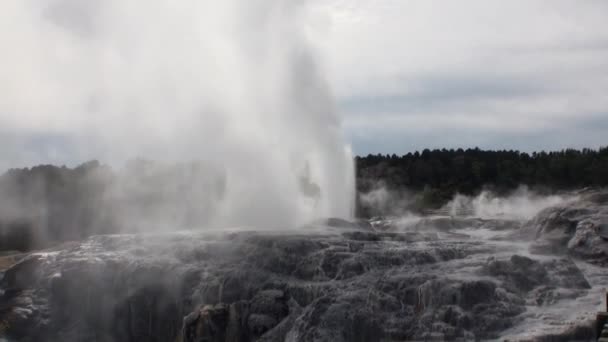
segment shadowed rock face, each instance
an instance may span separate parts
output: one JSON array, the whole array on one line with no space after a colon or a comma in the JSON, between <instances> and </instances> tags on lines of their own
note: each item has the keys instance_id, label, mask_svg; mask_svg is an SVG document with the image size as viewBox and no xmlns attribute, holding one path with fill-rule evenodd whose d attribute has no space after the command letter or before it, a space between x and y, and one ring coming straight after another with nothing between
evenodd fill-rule
<instances>
[{"instance_id":1,"label":"shadowed rock face","mask_svg":"<svg viewBox=\"0 0 608 342\"><path fill-rule=\"evenodd\" d=\"M559 255L530 254L528 245L511 237L521 224L496 224L476 219L426 219L406 229L384 224L378 229L368 224L331 220L296 231L226 231L180 232L165 234L96 236L79 243L61 246L50 252L33 254L5 272L0 285L0 335L10 340L29 341L51 340L71 341L376 341L482 339L510 337L569 339L574 336L581 339L592 338L593 330L589 324L599 304L589 298L595 298L599 271L592 275L566 255L570 241ZM543 232L572 226L561 222L552 223L539 216L524 227ZM577 230L590 212L559 216L578 217ZM535 328L544 323L549 330Z\"/></svg>"},{"instance_id":2,"label":"shadowed rock face","mask_svg":"<svg viewBox=\"0 0 608 342\"><path fill-rule=\"evenodd\" d=\"M534 250L540 251L561 252L566 251L571 255L581 258L593 263L608 266L608 192L602 191L593 191L580 196L579 200L563 205L545 209L532 220L526 224L522 230L522 235L535 238Z\"/></svg>"}]
</instances>

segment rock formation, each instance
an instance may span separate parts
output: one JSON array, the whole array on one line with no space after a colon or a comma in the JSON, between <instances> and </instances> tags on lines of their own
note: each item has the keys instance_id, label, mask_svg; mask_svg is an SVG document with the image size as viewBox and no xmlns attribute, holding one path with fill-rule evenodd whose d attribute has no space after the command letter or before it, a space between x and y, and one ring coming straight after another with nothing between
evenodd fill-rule
<instances>
[{"instance_id":1,"label":"rock formation","mask_svg":"<svg viewBox=\"0 0 608 342\"><path fill-rule=\"evenodd\" d=\"M529 222L504 222L475 219L425 218L408 225L382 220L372 224L332 219L296 230L272 231L239 230L182 232L158 234L102 235L30 255L4 272L0 284L0 336L10 341L202 341L354 341L457 340L511 338L566 340L593 338L594 330L591 324L601 297L596 297L605 282L606 242L600 234L607 212L605 198L596 194L581 197L579 201L546 210Z\"/></svg>"}]
</instances>

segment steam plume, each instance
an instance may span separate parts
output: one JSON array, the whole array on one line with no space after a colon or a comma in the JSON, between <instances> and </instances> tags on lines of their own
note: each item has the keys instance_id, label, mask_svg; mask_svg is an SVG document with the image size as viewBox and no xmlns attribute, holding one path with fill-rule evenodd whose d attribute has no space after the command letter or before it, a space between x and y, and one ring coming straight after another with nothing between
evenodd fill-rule
<instances>
[{"instance_id":1,"label":"steam plume","mask_svg":"<svg viewBox=\"0 0 608 342\"><path fill-rule=\"evenodd\" d=\"M10 163L66 163L96 158L115 164L138 157L167 161L203 160L225 171L226 192L214 217L213 224L295 225L318 216L351 216L354 193L354 175L350 151L343 141L339 119L334 112L331 95L308 40L310 12L305 4L284 0L236 1L207 1L185 0L178 3L160 0L133 2L117 0L32 0L10 1L0 3L1 41L6 42L0 60L0 126L13 134L13 149L23 149L21 141L34 137L46 137L38 142L40 153L33 155L13 155ZM303 183L319 187L319 199L312 199L301 188Z\"/></svg>"}]
</instances>

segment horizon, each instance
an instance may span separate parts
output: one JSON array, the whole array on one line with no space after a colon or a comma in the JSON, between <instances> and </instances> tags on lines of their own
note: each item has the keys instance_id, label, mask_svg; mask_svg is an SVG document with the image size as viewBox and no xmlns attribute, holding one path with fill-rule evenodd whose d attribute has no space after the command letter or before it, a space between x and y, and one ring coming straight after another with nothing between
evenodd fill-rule
<instances>
[{"instance_id":1,"label":"horizon","mask_svg":"<svg viewBox=\"0 0 608 342\"><path fill-rule=\"evenodd\" d=\"M425 148L420 150L408 151L404 153L382 153L354 154L352 159L372 157L391 157L394 155L400 158L410 155L421 154L425 151L434 152L438 151L455 152L462 151L463 153L468 151L475 150L482 152L489 152L494 153L501 152L525 154L532 157L535 154L541 154L562 153L570 151L581 152L588 151L596 153L608 149L607 145L596 148L589 147L577 148L565 148L557 150L539 150L530 152L513 149L483 149L478 147L436 148ZM75 161L72 164L68 163L61 164L45 163L32 164L20 166L15 166L4 169L4 174L10 170L29 169L40 166L49 166L75 168L92 162L96 162L103 166L116 167L116 166L99 159L94 158L89 160ZM145 161L163 163L167 161L135 157L122 163L122 167L133 161ZM205 160L195 159L185 160L176 161L175 163L205 162Z\"/></svg>"}]
</instances>

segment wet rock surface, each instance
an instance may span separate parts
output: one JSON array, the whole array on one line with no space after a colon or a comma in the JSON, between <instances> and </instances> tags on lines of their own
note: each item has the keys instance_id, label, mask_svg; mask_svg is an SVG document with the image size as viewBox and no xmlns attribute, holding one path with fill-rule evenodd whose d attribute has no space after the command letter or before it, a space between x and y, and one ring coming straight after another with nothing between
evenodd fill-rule
<instances>
[{"instance_id":1,"label":"wet rock surface","mask_svg":"<svg viewBox=\"0 0 608 342\"><path fill-rule=\"evenodd\" d=\"M378 219L370 224L333 219L295 231L234 230L98 236L51 251L32 254L5 272L0 283L0 337L16 341L315 341L481 340L486 339L588 340L593 338L592 320L601 303L601 291L607 280L603 263L605 242L594 227L603 224L605 203L583 199L578 202L546 210L528 223L471 218L426 218L406 224ZM523 242L522 234L533 234L531 241ZM557 247L544 249L537 246L549 243Z\"/></svg>"},{"instance_id":2,"label":"wet rock surface","mask_svg":"<svg viewBox=\"0 0 608 342\"><path fill-rule=\"evenodd\" d=\"M538 251L561 252L566 251L571 255L599 265L608 266L608 192L602 191L591 191L580 195L578 199L560 206L548 208L539 213L534 219L524 225L521 234L528 238L533 237L535 241L533 248Z\"/></svg>"}]
</instances>

